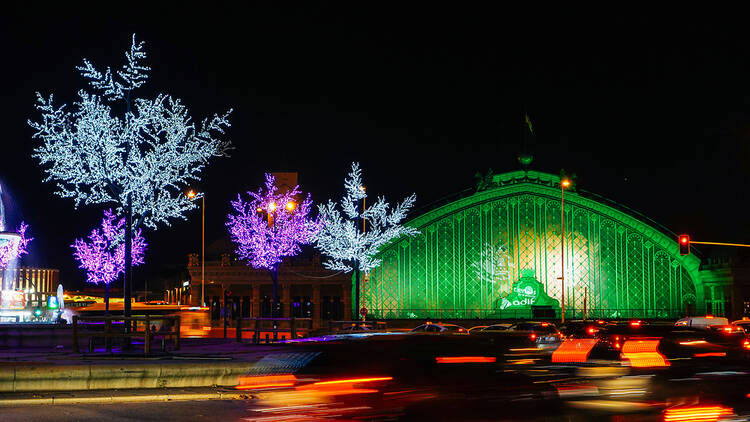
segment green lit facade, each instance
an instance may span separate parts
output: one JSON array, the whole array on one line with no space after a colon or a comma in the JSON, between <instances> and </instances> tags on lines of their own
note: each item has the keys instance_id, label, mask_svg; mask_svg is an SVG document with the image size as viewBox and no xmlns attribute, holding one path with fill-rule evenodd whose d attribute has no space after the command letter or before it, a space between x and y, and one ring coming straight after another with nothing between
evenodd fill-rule
<instances>
[{"instance_id":1,"label":"green lit facade","mask_svg":"<svg viewBox=\"0 0 750 422\"><path fill-rule=\"evenodd\" d=\"M531 171L518 171L494 176L476 193L423 214L408 223L420 230L421 234L392 243L381 251L382 265L371 272L363 287L363 303L375 318L492 318L533 317L545 312L559 318L562 293L561 253L565 253L565 284L566 316L581 318L585 307L588 317L672 318L708 311L721 316L724 312L724 289L702 285L699 260L695 255L680 256L675 238L665 233L644 217L602 198L572 191L565 191L565 248L561 248L561 194L559 176Z\"/></svg>"}]
</instances>

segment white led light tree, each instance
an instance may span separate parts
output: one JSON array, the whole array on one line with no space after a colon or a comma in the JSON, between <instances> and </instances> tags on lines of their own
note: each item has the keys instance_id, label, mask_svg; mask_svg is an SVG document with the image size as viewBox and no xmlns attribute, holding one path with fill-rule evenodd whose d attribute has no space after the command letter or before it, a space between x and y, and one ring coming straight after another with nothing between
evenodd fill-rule
<instances>
[{"instance_id":1,"label":"white led light tree","mask_svg":"<svg viewBox=\"0 0 750 422\"><path fill-rule=\"evenodd\" d=\"M355 290L353 310L354 319L359 309L360 285L360 274L379 266L382 261L375 257L381 247L403 235L411 236L419 233L417 229L400 224L416 200L416 194L411 195L391 209L384 197L379 197L370 207L364 208L364 201L367 196L361 177L361 170L358 163L352 163L352 169L345 181L346 194L340 202L343 213L338 210L336 203L330 201L326 204L319 205L319 212L324 224L315 237L315 243L320 252L331 258L322 263L328 269L347 272L355 271ZM359 206L360 199L363 205Z\"/></svg>"},{"instance_id":2,"label":"white led light tree","mask_svg":"<svg viewBox=\"0 0 750 422\"><path fill-rule=\"evenodd\" d=\"M125 53L126 63L116 72L108 68L102 74L87 58L77 69L90 84L93 92L78 91L79 99L70 107L53 105L52 94L47 98L38 93L36 107L42 114L41 120L27 122L35 131L33 137L43 141L33 154L46 169L46 181L56 182L58 195L75 200L75 205L110 204L116 206L116 212L125 217L125 277L124 284L125 316L130 314L133 230L143 226L154 229L161 225L170 225L170 219L184 218L184 213L197 206L182 193L189 184L199 179L200 173L212 157L225 155L231 143L218 139L230 125L228 119L231 110L196 124L181 101L165 94L158 94L152 99L134 98L132 93L147 81L150 69L142 63L146 57L142 42L137 43L133 34L131 48Z\"/></svg>"}]
</instances>

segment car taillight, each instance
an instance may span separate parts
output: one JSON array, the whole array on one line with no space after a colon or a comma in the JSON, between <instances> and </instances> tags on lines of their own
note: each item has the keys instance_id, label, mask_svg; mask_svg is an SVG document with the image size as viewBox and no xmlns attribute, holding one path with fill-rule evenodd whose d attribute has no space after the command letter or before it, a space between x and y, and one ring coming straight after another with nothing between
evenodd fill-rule
<instances>
[{"instance_id":1,"label":"car taillight","mask_svg":"<svg viewBox=\"0 0 750 422\"><path fill-rule=\"evenodd\" d=\"M530 339L532 340L535 340L537 337L537 335L533 333L530 335Z\"/></svg>"}]
</instances>

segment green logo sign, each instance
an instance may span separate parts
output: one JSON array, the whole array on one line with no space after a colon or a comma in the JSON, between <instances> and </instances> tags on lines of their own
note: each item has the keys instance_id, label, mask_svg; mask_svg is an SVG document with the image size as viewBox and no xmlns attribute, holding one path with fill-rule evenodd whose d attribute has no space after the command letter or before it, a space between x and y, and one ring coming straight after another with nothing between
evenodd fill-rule
<instances>
[{"instance_id":1,"label":"green logo sign","mask_svg":"<svg viewBox=\"0 0 750 422\"><path fill-rule=\"evenodd\" d=\"M522 277L513 284L511 293L500 299L498 308L501 310L512 308L529 308L532 306L559 306L558 301L549 297L544 291L544 287L534 276L534 271L529 269L524 269L521 273Z\"/></svg>"}]
</instances>

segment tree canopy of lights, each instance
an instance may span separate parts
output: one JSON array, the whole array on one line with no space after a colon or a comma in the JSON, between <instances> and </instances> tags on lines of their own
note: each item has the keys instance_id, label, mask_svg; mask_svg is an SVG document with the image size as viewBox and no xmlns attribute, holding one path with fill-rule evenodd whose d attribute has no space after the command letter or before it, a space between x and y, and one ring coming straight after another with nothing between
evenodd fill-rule
<instances>
[{"instance_id":1,"label":"tree canopy of lights","mask_svg":"<svg viewBox=\"0 0 750 422\"><path fill-rule=\"evenodd\" d=\"M246 203L239 194L236 201L230 201L235 212L228 215L227 226L232 240L237 246L236 253L239 258L245 260L255 268L269 270L273 279L274 313L278 302L277 283L278 269L284 257L296 256L300 251L300 246L312 243L315 235L320 229L321 223L319 218L314 219L310 217L312 202L309 193L302 202L297 201L302 195L297 186L283 193L279 192L274 176L266 173L265 189L260 189L256 192L248 192L250 199Z\"/></svg>"},{"instance_id":2,"label":"tree canopy of lights","mask_svg":"<svg viewBox=\"0 0 750 422\"><path fill-rule=\"evenodd\" d=\"M355 319L359 308L359 283L361 270L367 272L380 264L381 260L375 257L380 248L389 242L403 235L411 236L419 233L417 229L400 224L416 200L416 195L412 194L394 207L389 206L384 197L379 197L369 207L365 207L366 192L359 164L354 162L348 176L345 180L346 195L340 201L342 212L337 208L337 204L329 200L327 204L319 205L319 212L323 220L323 226L316 236L315 245L321 252L329 257L323 264L328 269L355 273L355 283L354 308Z\"/></svg>"},{"instance_id":3,"label":"tree canopy of lights","mask_svg":"<svg viewBox=\"0 0 750 422\"><path fill-rule=\"evenodd\" d=\"M21 237L7 242L0 246L0 269L6 269L12 260L19 258L24 255L29 254L27 249L29 242L33 240L33 238L26 238L26 232L28 228L28 224L21 222L18 229L16 231Z\"/></svg>"},{"instance_id":4,"label":"tree canopy of lights","mask_svg":"<svg viewBox=\"0 0 750 422\"><path fill-rule=\"evenodd\" d=\"M42 141L32 154L46 170L46 181L57 183L57 195L72 199L77 207L81 204L113 204L118 214L126 216L125 238L131 240L133 230L143 226L153 229L162 224L169 225L172 218L184 218L185 212L197 206L182 193L187 185L199 179L199 175L212 157L224 156L231 144L220 139L230 125L228 118L231 111L205 119L198 124L191 118L186 107L179 99L160 93L151 99L137 98L133 94L148 80L150 68L144 64L146 57L142 42L137 42L133 34L131 46L125 53L126 63L117 71L108 67L102 72L87 59L77 68L91 86L91 91L81 90L71 107L54 104L52 95L46 97L38 93L36 107L41 113L41 120L27 122L35 131L33 137ZM126 259L125 296L125 313L129 315L130 293L130 259Z\"/></svg>"},{"instance_id":5,"label":"tree canopy of lights","mask_svg":"<svg viewBox=\"0 0 750 422\"><path fill-rule=\"evenodd\" d=\"M88 283L104 284L107 288L106 306L108 310L108 290L109 284L118 279L125 270L125 258L126 250L124 241L125 235L125 218L117 219L112 210L105 210L100 228L93 229L86 240L77 238L72 246L74 250L74 258L80 263L79 268L86 270ZM136 229L133 234L131 251L132 265L136 266L144 263L144 256L147 244L141 233L141 229Z\"/></svg>"}]
</instances>

